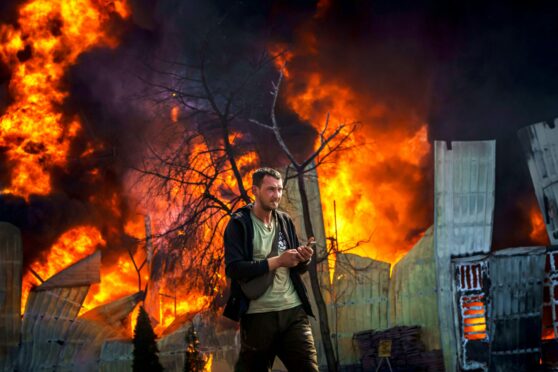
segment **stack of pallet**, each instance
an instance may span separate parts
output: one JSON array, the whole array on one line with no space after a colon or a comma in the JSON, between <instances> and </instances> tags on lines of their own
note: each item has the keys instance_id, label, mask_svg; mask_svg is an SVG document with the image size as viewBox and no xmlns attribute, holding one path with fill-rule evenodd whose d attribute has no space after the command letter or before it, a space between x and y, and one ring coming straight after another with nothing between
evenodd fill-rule
<instances>
[{"instance_id":1,"label":"stack of pallet","mask_svg":"<svg viewBox=\"0 0 558 372\"><path fill-rule=\"evenodd\" d=\"M443 364L441 352L437 351L433 352L426 352L423 344L420 340L420 327L416 326L401 326L382 331L365 331L354 334L354 337L357 342L360 352L363 371L375 371L380 363L382 363L381 371L389 371L386 358L382 361L380 349L380 343L387 344L391 343L391 350L389 353L389 361L393 371L404 372L429 371L439 371L443 370Z\"/></svg>"}]
</instances>

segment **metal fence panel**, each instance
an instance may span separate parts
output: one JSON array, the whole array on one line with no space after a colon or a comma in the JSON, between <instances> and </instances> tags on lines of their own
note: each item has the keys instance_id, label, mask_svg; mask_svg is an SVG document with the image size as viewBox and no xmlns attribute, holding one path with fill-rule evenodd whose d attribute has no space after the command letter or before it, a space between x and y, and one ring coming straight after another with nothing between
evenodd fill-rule
<instances>
[{"instance_id":1,"label":"metal fence panel","mask_svg":"<svg viewBox=\"0 0 558 372\"><path fill-rule=\"evenodd\" d=\"M390 282L389 325L394 326L404 325L409 326L417 325L421 327L421 339L424 343L427 350L441 350L440 339L436 282L436 270L433 240L433 230L431 226L406 256L405 256L394 266Z\"/></svg>"},{"instance_id":2,"label":"metal fence panel","mask_svg":"<svg viewBox=\"0 0 558 372\"><path fill-rule=\"evenodd\" d=\"M490 371L521 371L535 370L539 365L541 345L542 320L543 285L545 270L546 255L544 246L536 248L514 248L496 252L490 258L490 274L491 278L490 295L491 310L490 317L491 359Z\"/></svg>"},{"instance_id":3,"label":"metal fence panel","mask_svg":"<svg viewBox=\"0 0 558 372\"><path fill-rule=\"evenodd\" d=\"M539 206L543 214L544 220L551 244L558 244L558 130L554 125L550 125L544 121L521 129L518 133L523 149L526 155L528 167L530 172ZM555 119L554 124L558 123Z\"/></svg>"},{"instance_id":4,"label":"metal fence panel","mask_svg":"<svg viewBox=\"0 0 558 372\"><path fill-rule=\"evenodd\" d=\"M378 330L388 328L388 299L390 275L390 263L378 261L352 254L337 254L333 285L332 301L333 309L331 315L334 319L332 331L335 335L334 344L338 348L339 362L343 365L351 365L359 362L359 355L357 347L353 340L354 333L372 329Z\"/></svg>"}]
</instances>

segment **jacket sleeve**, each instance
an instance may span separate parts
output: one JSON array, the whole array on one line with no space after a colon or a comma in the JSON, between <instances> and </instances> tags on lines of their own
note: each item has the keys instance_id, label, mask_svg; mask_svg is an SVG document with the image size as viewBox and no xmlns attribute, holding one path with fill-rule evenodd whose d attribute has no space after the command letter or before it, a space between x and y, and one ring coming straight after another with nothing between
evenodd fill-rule
<instances>
[{"instance_id":1,"label":"jacket sleeve","mask_svg":"<svg viewBox=\"0 0 558 372\"><path fill-rule=\"evenodd\" d=\"M297 248L301 245L298 239L298 237L296 233L296 229L293 222L291 218L287 218L288 222L289 229L292 235L292 241L294 246L291 248ZM300 263L296 266L293 269L301 274L306 272L308 269L311 259L310 260L303 262Z\"/></svg>"},{"instance_id":2,"label":"jacket sleeve","mask_svg":"<svg viewBox=\"0 0 558 372\"><path fill-rule=\"evenodd\" d=\"M225 256L225 270L226 276L236 280L243 279L250 279L264 274L269 271L269 267L267 259L261 260L247 260L242 253L246 251L245 235L241 223L233 218L229 222L225 230L224 236Z\"/></svg>"}]
</instances>

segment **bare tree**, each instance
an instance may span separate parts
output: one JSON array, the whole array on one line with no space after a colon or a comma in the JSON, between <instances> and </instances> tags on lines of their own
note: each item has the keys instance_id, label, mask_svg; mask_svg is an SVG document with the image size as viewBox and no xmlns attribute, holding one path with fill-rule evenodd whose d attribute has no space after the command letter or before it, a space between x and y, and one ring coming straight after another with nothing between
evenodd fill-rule
<instances>
[{"instance_id":1,"label":"bare tree","mask_svg":"<svg viewBox=\"0 0 558 372\"><path fill-rule=\"evenodd\" d=\"M247 116L254 110L254 96L261 96L257 78L274 69L272 62L279 56L266 53L252 53L249 59L234 62L241 67L235 67L234 73L223 75L222 70L231 66L222 59L222 50L212 48L211 36L220 29L216 27L206 34L200 45L194 63L159 59L145 65L145 72L138 77L148 89L140 98L150 100L160 107L179 106L182 113L180 121L173 125L164 126L156 136L148 139L144 159L135 169L140 176L138 180L148 200L164 201L170 206L165 230L154 236L166 249L159 249L153 260L157 272L187 273L187 277L168 275L174 281L187 282L196 289L205 288L206 294L213 295L217 285L225 283L222 273L223 252L221 242L223 230L228 218L238 206L251 202L243 177L251 171L255 164L247 161L253 149L239 129Z\"/></svg>"},{"instance_id":2,"label":"bare tree","mask_svg":"<svg viewBox=\"0 0 558 372\"><path fill-rule=\"evenodd\" d=\"M147 186L147 198L166 200L169 205L177 207L170 217L167 230L157 236L166 242L167 250L160 249L162 266L161 272L174 270L186 273L192 286L206 289L207 294L212 294L216 284L221 280L223 256L220 241L227 218L239 205L251 202L243 177L257 165L243 161L252 149L244 140L240 131L235 130L253 116L253 97L260 96L262 89L257 78L274 69L273 63L281 54L258 53L235 71L234 78L220 74L219 65L211 51L211 44L207 34L200 46L199 61L194 63L160 60L157 66L145 65L153 78L140 77L150 89L146 97L161 105L179 104L185 114L182 118L183 125L170 126L160 133L160 138L151 139L144 162L137 168L142 184ZM306 237L315 236L310 216L308 198L304 180L305 175L327 161L333 153L343 150L356 127L354 123L329 128L329 114L322 131L318 133L320 141L318 148L299 162L287 145L276 119L276 108L283 75L282 70L272 92L271 124L264 124L256 120L249 120L272 132L283 153L295 171L290 177L297 180L301 198ZM327 258L315 256L309 269L312 289L317 302L320 328L329 370L336 371L337 363L331 342L326 308L318 279L317 264Z\"/></svg>"},{"instance_id":3,"label":"bare tree","mask_svg":"<svg viewBox=\"0 0 558 372\"><path fill-rule=\"evenodd\" d=\"M329 133L329 114L327 115L324 127L319 134L320 142L318 148L301 161L296 159L281 133L276 116L276 108L283 76L283 69L281 69L278 81L273 84L272 94L273 98L270 115L272 123L266 124L254 119L249 119L252 123L272 131L281 149L288 159L295 172L291 177L296 178L300 194L305 232L307 237L315 236L310 213L309 202L304 178L305 174L317 168L335 152L341 150L356 128L356 124L340 124ZM338 364L332 343L326 304L321 289L317 268L317 263L327 258L318 256L317 250L314 250L313 259L309 267L310 282L316 303L321 335L329 372L338 370Z\"/></svg>"}]
</instances>

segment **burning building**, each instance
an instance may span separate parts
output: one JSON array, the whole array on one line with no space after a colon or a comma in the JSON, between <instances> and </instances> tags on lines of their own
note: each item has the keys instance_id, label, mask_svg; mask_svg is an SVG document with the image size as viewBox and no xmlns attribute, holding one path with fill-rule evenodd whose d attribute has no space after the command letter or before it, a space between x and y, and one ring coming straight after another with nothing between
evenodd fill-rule
<instances>
[{"instance_id":1,"label":"burning building","mask_svg":"<svg viewBox=\"0 0 558 372\"><path fill-rule=\"evenodd\" d=\"M517 364L534 362L539 341L502 338L502 330L538 323L537 300L524 305L522 294L538 290L539 275L531 275L512 303L498 303L493 296L505 296L505 266L540 268L543 248L507 250L499 255L490 251L508 247L524 234L521 246L544 244L547 226L552 245L558 224L554 191L553 130L531 128L525 143L543 219L534 201L515 189L509 198L522 200L502 225L493 222L506 213L497 204L494 143L432 143L432 138L478 139L498 136L478 129L486 122L513 119L517 125L534 116L554 112L553 102L546 111L538 105L517 105L525 93L516 96L485 91L479 88L500 86L500 71L522 72L519 55L538 71L554 72L553 58L534 58L538 53L517 53L518 44L530 50L539 44L515 37L503 59L491 41L511 32L493 28L495 13L482 9L489 26L490 43L465 38L477 30L477 11L433 12L393 5L333 1L291 2L267 9L267 2L246 2L231 10L219 2L166 2L85 0L75 1L5 1L0 4L0 218L20 227L24 239L7 232L0 272L1 313L7 331L0 334L0 363L20 363L28 368L37 360L19 356L19 336L26 355L33 355L38 344L50 353L44 363L65 368L99 357L100 370L129 369L132 307L142 299L149 281L145 302L161 335L170 336L159 344L166 364L180 363L181 321L191 321L190 315L213 305L226 288L218 249L188 256L190 266L152 241L152 249L142 250L149 237L170 229L187 251L186 238L194 235L198 246L220 247L219 232L223 220L208 220L215 228L195 232L162 220L163 213L186 214L189 195L175 183L168 185L168 194L154 196L149 208L136 207L151 185L138 182L128 173L151 146L129 144L135 135L147 137L164 130L172 133L154 148L175 152L190 127L200 125L208 133L221 125L214 120L194 119L200 106L190 88L197 77L180 69L196 59L189 53L197 47L195 37L204 34L211 11L223 16L221 42L212 56L219 80L210 82L221 88L244 69L247 34L257 35L269 21L279 21L280 33L256 42L268 55L284 49L279 62L286 62L284 96L279 102L288 117L281 129L301 154L313 150L328 115L332 122L363 122L341 157L335 155L308 178L314 229L322 253L339 245L337 260L319 266L334 347L342 365L359 365L359 355L351 336L358 331L420 325L424 352L443 351L447 368L491 368L491 362L516 354ZM191 147L204 168L212 159L202 156L227 145L237 151L240 178L259 165L277 160L277 147L245 123L234 122L228 138L215 131ZM546 267L542 288L542 330L544 339L556 338L556 251L546 247ZM236 348L234 327L220 325L217 331L199 329L203 344L214 356L214 365L232 363ZM469 66L461 66L461 54L474 57L478 51L483 71L487 54L500 56L477 86L466 81L453 92L448 81L468 79ZM160 66L165 76L159 111L134 98L144 93L145 85L138 86L136 74L160 88L151 79ZM548 37L555 52L554 19L545 9L543 16L509 22L533 27L536 41ZM219 197L239 203L239 179L230 172L222 172L212 187ZM53 292L65 307L53 320L36 309ZM185 62L153 66L149 73L134 67L148 60L146 50L155 51L155 60L173 60L180 54L188 55ZM491 105L474 111L443 99L454 94L459 102L475 102L461 97L481 91L480 98ZM475 113L489 113L484 120L470 119L466 129L445 117ZM179 272L210 274L187 288L180 286L190 279ZM30 328L42 329L49 327L48 339L36 338ZM145 215L153 216L153 234L144 232ZM297 206L291 208L301 233L305 229ZM552 73L541 73L533 85L544 86ZM554 101L538 89L535 101ZM250 102L268 88L267 84L245 100ZM519 106L530 106L532 111L516 115ZM169 42L175 37L185 45L184 50ZM179 180L192 176L169 172ZM217 332L224 343L211 342ZM499 139L499 149L511 147ZM442 74L441 84L431 76ZM296 187L290 197L296 205ZM319 349L322 336L315 332ZM72 267L85 258L89 263ZM13 280L23 274L23 284Z\"/></svg>"}]
</instances>

